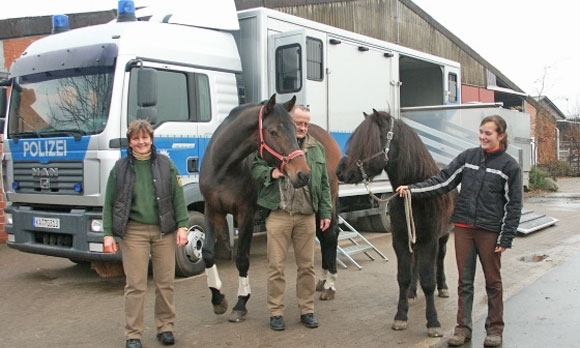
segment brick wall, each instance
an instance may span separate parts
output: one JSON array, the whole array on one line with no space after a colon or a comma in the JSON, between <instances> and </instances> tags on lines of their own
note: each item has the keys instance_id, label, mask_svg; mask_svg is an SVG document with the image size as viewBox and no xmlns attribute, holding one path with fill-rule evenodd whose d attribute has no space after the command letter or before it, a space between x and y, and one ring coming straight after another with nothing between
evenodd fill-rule
<instances>
[{"instance_id":1,"label":"brick wall","mask_svg":"<svg viewBox=\"0 0 580 348\"><path fill-rule=\"evenodd\" d=\"M462 103L477 102L487 103L491 103L495 102L495 97L494 92L481 87L470 85L461 85L461 97Z\"/></svg>"}]
</instances>

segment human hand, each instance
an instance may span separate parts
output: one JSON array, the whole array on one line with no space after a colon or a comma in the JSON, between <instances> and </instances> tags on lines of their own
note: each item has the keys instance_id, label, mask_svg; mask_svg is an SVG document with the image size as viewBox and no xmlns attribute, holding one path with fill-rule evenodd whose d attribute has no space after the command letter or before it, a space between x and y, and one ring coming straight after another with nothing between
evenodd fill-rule
<instances>
[{"instance_id":1,"label":"human hand","mask_svg":"<svg viewBox=\"0 0 580 348\"><path fill-rule=\"evenodd\" d=\"M324 231L329 228L331 221L330 219L322 219L320 222L320 228L323 232Z\"/></svg>"},{"instance_id":2,"label":"human hand","mask_svg":"<svg viewBox=\"0 0 580 348\"><path fill-rule=\"evenodd\" d=\"M507 248L497 245L494 250L495 254L496 253L502 254L506 249Z\"/></svg>"},{"instance_id":3,"label":"human hand","mask_svg":"<svg viewBox=\"0 0 580 348\"><path fill-rule=\"evenodd\" d=\"M395 191L399 194L399 197L404 197L405 195L405 191L409 190L408 189L408 186L404 185L400 185L402 186L397 187Z\"/></svg>"},{"instance_id":4,"label":"human hand","mask_svg":"<svg viewBox=\"0 0 580 348\"><path fill-rule=\"evenodd\" d=\"M105 236L103 242L103 251L106 253L115 253L117 252L119 248L118 245L115 240L114 237L110 236Z\"/></svg>"},{"instance_id":5,"label":"human hand","mask_svg":"<svg viewBox=\"0 0 580 348\"><path fill-rule=\"evenodd\" d=\"M281 178L285 176L285 174L277 168L274 168L272 171L271 175L273 179L277 179Z\"/></svg>"},{"instance_id":6,"label":"human hand","mask_svg":"<svg viewBox=\"0 0 580 348\"><path fill-rule=\"evenodd\" d=\"M185 246L188 242L188 230L185 228L179 228L177 231L176 237L177 247L181 247Z\"/></svg>"}]
</instances>

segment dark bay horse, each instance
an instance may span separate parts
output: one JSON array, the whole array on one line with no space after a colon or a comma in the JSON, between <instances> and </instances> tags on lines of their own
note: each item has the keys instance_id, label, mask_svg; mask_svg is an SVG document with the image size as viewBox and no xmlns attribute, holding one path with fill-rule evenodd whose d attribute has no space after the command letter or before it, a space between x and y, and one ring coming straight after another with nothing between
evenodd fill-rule
<instances>
[{"instance_id":1,"label":"dark bay horse","mask_svg":"<svg viewBox=\"0 0 580 348\"><path fill-rule=\"evenodd\" d=\"M317 281L316 291L321 291L320 300L330 300L334 299L336 290L335 283L337 276L336 260L337 256L338 236L339 231L338 226L338 199L339 181L336 172L337 167L342 155L340 147L334 138L325 130L317 125L310 123L308 133L322 144L325 149L327 172L331 191L333 206L333 211L331 220L331 224L326 231L321 231L320 226L320 221L318 215L316 221L316 234L320 243L322 259L322 268L323 272L322 277Z\"/></svg>"},{"instance_id":2,"label":"dark bay horse","mask_svg":"<svg viewBox=\"0 0 580 348\"><path fill-rule=\"evenodd\" d=\"M243 321L247 313L246 305L251 293L248 274L250 264L249 257L253 233L257 194L259 189L250 172L252 159L257 150L270 165L277 167L287 175L294 187L305 186L311 175L303 153L298 146L295 134L295 126L288 112L292 109L295 103L295 97L283 104L276 103L275 94L264 104L247 104L234 108L212 135L203 157L199 180L200 188L205 200L206 237L202 252L205 265L208 285L212 294L211 302L217 315L227 312L227 301L221 291L222 284L215 262L215 244L224 238L228 233L226 218L228 214L232 214L238 226L238 242L235 262L239 275L238 302L234 307L229 320L234 322Z\"/></svg>"},{"instance_id":3,"label":"dark bay horse","mask_svg":"<svg viewBox=\"0 0 580 348\"><path fill-rule=\"evenodd\" d=\"M443 264L449 232L451 227L450 220L453 209L453 198L451 193L446 195L423 199L411 199L412 214L416 230L415 238L409 235L406 219L404 198L396 197L388 203L392 232L392 240L398 263L397 276L399 287L398 306L392 329L397 330L405 330L407 326L409 302L410 291L418 277L426 299L426 313L428 336L437 337L442 335L434 300L434 294L436 285L442 298L448 296ZM365 114L365 119L355 130L348 141L345 156L341 159L337 172L339 179L347 183L360 183L378 175L384 170L387 174L393 188L406 184L411 184L428 178L438 173L439 168L423 143L414 130L400 120L396 120L387 113L374 110L371 115Z\"/></svg>"}]
</instances>

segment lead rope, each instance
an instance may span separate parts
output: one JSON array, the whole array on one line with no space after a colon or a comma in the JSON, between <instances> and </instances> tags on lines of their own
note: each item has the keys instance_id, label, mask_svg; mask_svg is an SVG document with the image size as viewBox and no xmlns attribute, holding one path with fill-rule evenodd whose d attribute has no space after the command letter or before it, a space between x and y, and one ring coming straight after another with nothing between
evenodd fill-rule
<instances>
[{"instance_id":1,"label":"lead rope","mask_svg":"<svg viewBox=\"0 0 580 348\"><path fill-rule=\"evenodd\" d=\"M412 209L412 205L411 194L410 190L404 190L404 202L406 219L408 235L409 245L409 251L413 254L412 245L416 243L416 228L414 222ZM388 202L394 198L399 194L395 193L388 197L384 199L381 198L372 193L369 186L368 181L365 181L365 186L370 196L376 201L380 203L384 203Z\"/></svg>"}]
</instances>

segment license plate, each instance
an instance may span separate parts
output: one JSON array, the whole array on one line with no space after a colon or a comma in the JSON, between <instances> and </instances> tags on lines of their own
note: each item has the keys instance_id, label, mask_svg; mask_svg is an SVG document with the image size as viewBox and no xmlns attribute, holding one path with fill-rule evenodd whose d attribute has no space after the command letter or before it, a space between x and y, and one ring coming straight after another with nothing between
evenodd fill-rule
<instances>
[{"instance_id":1,"label":"license plate","mask_svg":"<svg viewBox=\"0 0 580 348\"><path fill-rule=\"evenodd\" d=\"M60 227L60 219L56 218L52 218L34 217L33 220L33 226L36 227L48 228L55 229L59 229Z\"/></svg>"}]
</instances>

